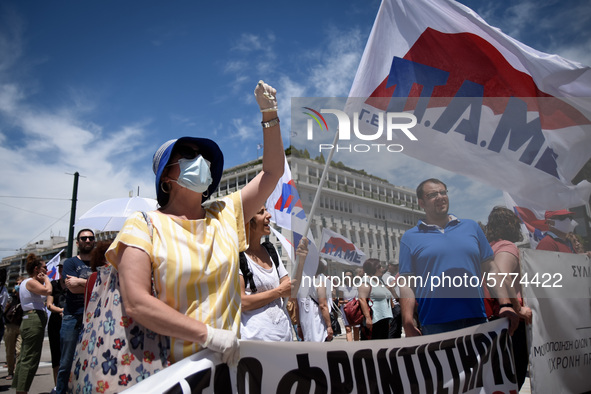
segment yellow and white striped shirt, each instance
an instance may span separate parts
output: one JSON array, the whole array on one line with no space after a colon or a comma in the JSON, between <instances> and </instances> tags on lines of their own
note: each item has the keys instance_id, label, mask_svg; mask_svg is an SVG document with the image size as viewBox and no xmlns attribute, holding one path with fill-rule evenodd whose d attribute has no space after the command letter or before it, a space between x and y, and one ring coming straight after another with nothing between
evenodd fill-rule
<instances>
[{"instance_id":1,"label":"yellow and white striped shirt","mask_svg":"<svg viewBox=\"0 0 591 394\"><path fill-rule=\"evenodd\" d=\"M138 212L129 218L106 254L107 260L117 268L116 258L119 246L123 244L143 250L150 256L154 277L154 283L159 299L180 312L215 328L230 329L239 336L241 305L241 296L238 272L239 268L239 251L244 251L247 247L247 230L244 223L241 196L239 191L221 200L212 202L206 209L205 219L195 220L184 220L167 216L156 211L147 213L153 224L153 241L151 241L147 224L142 214ZM171 338L171 362L176 362L201 350L199 344Z\"/></svg>"}]
</instances>

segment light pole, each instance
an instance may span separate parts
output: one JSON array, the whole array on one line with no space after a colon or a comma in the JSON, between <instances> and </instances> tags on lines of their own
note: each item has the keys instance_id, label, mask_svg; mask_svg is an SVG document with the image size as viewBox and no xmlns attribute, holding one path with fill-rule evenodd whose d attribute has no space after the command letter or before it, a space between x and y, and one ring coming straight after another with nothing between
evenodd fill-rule
<instances>
[{"instance_id":1,"label":"light pole","mask_svg":"<svg viewBox=\"0 0 591 394\"><path fill-rule=\"evenodd\" d=\"M66 252L66 257L68 258L72 257L73 246L74 234L74 226L76 213L77 197L78 182L79 178L79 173L75 171L74 176L74 183L73 188L71 208L70 221L68 241L68 244Z\"/></svg>"}]
</instances>

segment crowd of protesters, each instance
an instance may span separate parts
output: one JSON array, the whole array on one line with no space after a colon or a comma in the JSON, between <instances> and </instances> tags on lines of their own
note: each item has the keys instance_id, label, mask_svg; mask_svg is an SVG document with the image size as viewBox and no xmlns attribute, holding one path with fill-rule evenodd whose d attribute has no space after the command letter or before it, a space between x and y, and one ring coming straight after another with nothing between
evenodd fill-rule
<instances>
[{"instance_id":1,"label":"crowd of protesters","mask_svg":"<svg viewBox=\"0 0 591 394\"><path fill-rule=\"evenodd\" d=\"M515 242L520 242L519 221L513 212L504 208L494 207L484 231L475 222L448 214L449 198L446 184L434 178L422 182L417 189L418 202L427 215L401 239L399 263L369 259L355 270L344 269L343 278L359 278L359 287L346 282L336 289L330 286L327 261L320 261L316 275L324 285L309 285L303 295L293 291L303 286L302 271L307 255L307 239L303 239L296 249L296 277L290 278L274 247L261 243L261 239L270 235L270 216L263 205L282 175L284 158L274 89L261 81L254 91L262 115L264 146L262 171L241 190L220 200L204 204L217 188L223 169L223 156L216 142L203 138L184 137L164 143L154 155L153 164L159 209L146 215L137 213L128 220L113 242L97 243L92 229L82 229L77 235L77 255L60 263L60 279L50 282L45 261L31 253L26 260L27 278L21 278L11 296L5 287L6 272L0 270L0 302L4 315L0 339L5 335L9 379L19 394L28 392L39 364L48 309L51 314L47 325L55 384L54 392L63 393L80 390L85 383L82 379L102 370L90 367L81 374L79 359L81 351L91 347L90 343L81 344L82 336L98 317L112 311L85 310L97 295L94 291L102 282L97 271L102 266L116 273L121 290L119 302L125 307L125 318L142 325L146 330L170 338L164 353L169 364L206 348L221 354L223 362L234 365L239 357L239 339L270 341L331 341L343 325L347 341L388 339L445 332L503 317L510 318L510 332L515 332L515 359L527 360L524 325L531 323L532 312L525 304L518 288L514 293L502 288L477 288L471 297L451 298L443 292L440 297L427 297L423 290L397 285L392 279L407 275L425 276L450 267L479 277L483 269L498 273L520 273L519 256ZM548 234L539 244L549 250L583 252L570 235L574 229L573 212L562 210L547 213ZM344 307L357 299L363 318L358 325L348 321ZM123 389L136 382L124 372L100 388ZM106 341L122 344L121 338L100 338ZM13 312L16 302L22 309L20 317ZM526 374L523 369L518 371L520 386ZM453 265L461 259L463 266Z\"/></svg>"}]
</instances>

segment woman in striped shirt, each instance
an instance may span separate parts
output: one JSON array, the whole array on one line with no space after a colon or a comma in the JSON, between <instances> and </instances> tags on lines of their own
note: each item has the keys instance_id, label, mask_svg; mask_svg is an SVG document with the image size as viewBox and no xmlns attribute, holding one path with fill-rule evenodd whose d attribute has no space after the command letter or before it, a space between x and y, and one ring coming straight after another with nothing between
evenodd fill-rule
<instances>
[{"instance_id":1,"label":"woman in striped shirt","mask_svg":"<svg viewBox=\"0 0 591 394\"><path fill-rule=\"evenodd\" d=\"M155 153L153 161L159 210L147 213L153 226L151 232L141 213L137 213L128 219L107 253L107 260L118 269L123 301L128 315L150 330L171 338L170 362L175 362L206 347L221 353L223 362L234 364L239 359L240 291L238 254L248 246L245 224L251 219L272 192L283 173L284 153L277 112L276 91L260 80L254 92L261 110L264 140L263 170L241 190L205 206L204 201L217 189L223 170L223 155L217 144L210 139L186 137L166 142ZM153 297L151 291L151 276L159 298Z\"/></svg>"}]
</instances>

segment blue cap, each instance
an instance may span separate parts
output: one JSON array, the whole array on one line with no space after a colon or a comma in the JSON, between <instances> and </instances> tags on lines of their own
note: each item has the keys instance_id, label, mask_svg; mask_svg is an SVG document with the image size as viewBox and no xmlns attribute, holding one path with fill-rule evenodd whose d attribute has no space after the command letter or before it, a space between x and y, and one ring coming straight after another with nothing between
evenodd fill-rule
<instances>
[{"instance_id":1,"label":"blue cap","mask_svg":"<svg viewBox=\"0 0 591 394\"><path fill-rule=\"evenodd\" d=\"M163 192L159 186L162 173L168 162L174 146L179 142L191 142L195 144L199 147L199 151L202 156L211 163L210 169L212 178L212 183L208 188L208 194L203 196L202 201L206 201L216 190L222 177L224 160L223 155L218 145L212 140L206 138L188 137L182 137L182 138L170 140L161 145L155 153L153 157L153 171L156 176L156 190L159 201Z\"/></svg>"}]
</instances>

